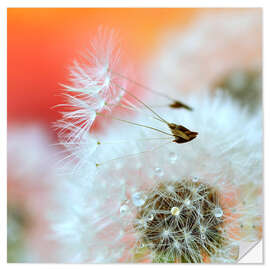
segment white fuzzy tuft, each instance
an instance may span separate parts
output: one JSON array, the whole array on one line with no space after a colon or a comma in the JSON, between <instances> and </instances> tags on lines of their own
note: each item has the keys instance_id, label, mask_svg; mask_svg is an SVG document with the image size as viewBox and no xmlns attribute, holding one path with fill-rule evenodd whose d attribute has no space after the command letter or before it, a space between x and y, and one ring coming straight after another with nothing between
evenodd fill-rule
<instances>
[{"instance_id":1,"label":"white fuzzy tuft","mask_svg":"<svg viewBox=\"0 0 270 270\"><path fill-rule=\"evenodd\" d=\"M69 110L62 112L63 119L54 125L60 130L59 136L63 136L66 141L78 141L84 133L88 133L98 113L108 110L110 111L120 100L124 91L117 86L121 85L123 88L127 83L113 72L121 72L125 74L127 69L121 71L120 60L120 47L117 34L112 30L99 28L96 38L92 40L90 47L84 55L70 67L70 85L62 85L67 93L63 94L67 103L57 106L62 106Z\"/></svg>"},{"instance_id":2,"label":"white fuzzy tuft","mask_svg":"<svg viewBox=\"0 0 270 270\"><path fill-rule=\"evenodd\" d=\"M61 142L70 154L66 158L69 162L70 173L65 183L60 185L57 195L63 204L62 210L55 220L54 230L63 247L59 252L64 262L195 262L235 262L239 257L239 246L241 241L254 242L261 238L262 220L261 206L262 166L262 139L261 112L259 108L251 115L248 111L223 93L217 92L215 96L204 93L187 96L185 102L191 106L182 106L181 103L159 92L143 87L149 92L171 100L171 104L164 106L164 101L156 99L154 95L147 101L138 99L125 85L128 81L138 86L142 87L116 68L119 63L119 53L111 48L112 34L106 42L94 43L85 63L75 63L71 73L73 85L65 88L73 95L66 94L71 111L63 113L63 118L59 123ZM106 134L94 135L88 131L97 115L103 115L105 110L110 110L113 124L106 128ZM111 110L115 105L133 112L132 116L119 110L112 112ZM129 95L131 101L122 97L124 93ZM106 41L103 35L98 41Z\"/></svg>"},{"instance_id":3,"label":"white fuzzy tuft","mask_svg":"<svg viewBox=\"0 0 270 270\"><path fill-rule=\"evenodd\" d=\"M84 140L78 144L75 151L78 162L71 181L67 181L66 186L61 186L63 197L63 211L58 217L55 227L56 234L63 243L62 255L64 262L95 262L166 261L177 261L177 251L182 240L194 242L193 234L180 233L181 241L172 241L169 253L158 253L149 240L145 243L143 230L138 228L147 228L148 224L143 217L138 219L138 213L146 207L145 202L154 194L161 194L157 185L166 184L169 192L175 188L167 183L183 183L187 179L193 179L213 188L219 193L220 207L216 213L224 218L219 235L226 240L223 245L215 247L209 256L211 262L232 262L237 260L240 241L258 241L262 224L261 202L262 168L262 151L261 117L260 113L252 116L229 98L223 95L212 97L206 95L190 97L189 104L194 108L193 112L181 110L163 109L155 110L170 123L180 124L199 133L198 137L190 142L183 144L172 142L174 138L158 132L154 130L122 123L116 124L108 129L107 135L100 135L97 139L86 133ZM148 119L141 111L136 118L128 120L137 123L145 124L169 133L170 129L163 123L152 118ZM181 257L185 261L203 261L203 255L198 253L198 248L190 245L188 256ZM171 209L166 213L181 217L180 206L176 205L177 209ZM177 232L170 230L170 222L168 227L161 235L164 239ZM193 207L194 201L184 201L185 206ZM153 215L158 214L153 207ZM206 223L203 232L207 231Z\"/></svg>"}]
</instances>

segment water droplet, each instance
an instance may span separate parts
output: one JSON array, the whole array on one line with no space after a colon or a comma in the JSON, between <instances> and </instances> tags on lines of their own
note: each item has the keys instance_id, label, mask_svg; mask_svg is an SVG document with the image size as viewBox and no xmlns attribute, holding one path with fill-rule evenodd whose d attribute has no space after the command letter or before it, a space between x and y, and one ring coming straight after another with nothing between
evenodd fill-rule
<instances>
[{"instance_id":1,"label":"water droplet","mask_svg":"<svg viewBox=\"0 0 270 270\"><path fill-rule=\"evenodd\" d=\"M199 177L195 176L192 178L192 182L196 183L197 181L198 183Z\"/></svg>"},{"instance_id":2,"label":"water droplet","mask_svg":"<svg viewBox=\"0 0 270 270\"><path fill-rule=\"evenodd\" d=\"M171 210L171 214L175 216L178 216L180 213L180 209L177 207L172 207Z\"/></svg>"},{"instance_id":3,"label":"water droplet","mask_svg":"<svg viewBox=\"0 0 270 270\"><path fill-rule=\"evenodd\" d=\"M165 174L164 173L162 169L157 167L158 168L155 168L154 172L156 176L161 177Z\"/></svg>"},{"instance_id":4,"label":"water droplet","mask_svg":"<svg viewBox=\"0 0 270 270\"><path fill-rule=\"evenodd\" d=\"M149 221L152 221L154 219L154 215L152 214L150 214L148 218Z\"/></svg>"},{"instance_id":5,"label":"water droplet","mask_svg":"<svg viewBox=\"0 0 270 270\"><path fill-rule=\"evenodd\" d=\"M122 216L126 215L126 214L129 210L129 209L128 205L124 204L120 207L120 215Z\"/></svg>"},{"instance_id":6,"label":"water droplet","mask_svg":"<svg viewBox=\"0 0 270 270\"><path fill-rule=\"evenodd\" d=\"M190 206L191 202L189 199L186 199L184 202L184 203L187 207Z\"/></svg>"},{"instance_id":7,"label":"water droplet","mask_svg":"<svg viewBox=\"0 0 270 270\"><path fill-rule=\"evenodd\" d=\"M171 163L175 163L178 158L178 155L174 152L169 152L169 159Z\"/></svg>"},{"instance_id":8,"label":"water droplet","mask_svg":"<svg viewBox=\"0 0 270 270\"><path fill-rule=\"evenodd\" d=\"M162 233L162 235L165 239L166 238L170 235L170 231L165 229Z\"/></svg>"},{"instance_id":9,"label":"water droplet","mask_svg":"<svg viewBox=\"0 0 270 270\"><path fill-rule=\"evenodd\" d=\"M146 196L141 192L137 192L133 194L132 197L133 204L138 207L143 205L144 204L146 200Z\"/></svg>"},{"instance_id":10,"label":"water droplet","mask_svg":"<svg viewBox=\"0 0 270 270\"><path fill-rule=\"evenodd\" d=\"M201 234L201 239L205 240L204 239L206 238L205 234Z\"/></svg>"},{"instance_id":11,"label":"water droplet","mask_svg":"<svg viewBox=\"0 0 270 270\"><path fill-rule=\"evenodd\" d=\"M223 212L221 208L217 207L219 208L215 208L214 213L215 217L219 218L223 216Z\"/></svg>"}]
</instances>

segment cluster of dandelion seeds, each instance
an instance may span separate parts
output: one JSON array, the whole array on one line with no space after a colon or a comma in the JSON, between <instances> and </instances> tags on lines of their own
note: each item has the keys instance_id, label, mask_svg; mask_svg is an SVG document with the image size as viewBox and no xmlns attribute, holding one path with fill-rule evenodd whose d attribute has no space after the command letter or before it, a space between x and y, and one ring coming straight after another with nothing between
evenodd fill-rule
<instances>
[{"instance_id":1,"label":"cluster of dandelion seeds","mask_svg":"<svg viewBox=\"0 0 270 270\"><path fill-rule=\"evenodd\" d=\"M193 111L184 108L176 109L172 106L152 108L147 105L147 101L138 99L127 87L125 75L119 76L119 71L113 73L111 65L116 61L110 59L112 50L102 46L102 42L96 48L104 52L101 56L88 52L94 56L87 65L76 64L74 71L74 87L66 87L80 96L69 96L72 107L76 98L76 109L70 114L64 113L64 122L59 123L61 135L68 131L69 136L60 136L60 143L72 153L69 157L75 162L72 172L60 188L63 211L55 218L53 229L56 236L63 245L59 255L64 262L94 262L98 263L113 262L188 262L192 263L211 262L232 263L239 259L239 248L242 241L255 242L261 238L262 217L261 210L261 112L251 115L229 96L222 92L212 97L209 93L193 94L186 98ZM93 121L92 114L102 115L107 104L116 104L108 101L117 96L117 106L124 105L132 114L111 113L111 118L115 120L101 135L88 131ZM119 81L115 84L110 76L109 89L103 85L105 81L99 77L105 71ZM102 99L103 108L96 109L94 100L97 96ZM125 100L123 92L134 99L134 103ZM84 101L87 105L84 109L79 101ZM117 61L121 61L118 54Z\"/></svg>"}]
</instances>

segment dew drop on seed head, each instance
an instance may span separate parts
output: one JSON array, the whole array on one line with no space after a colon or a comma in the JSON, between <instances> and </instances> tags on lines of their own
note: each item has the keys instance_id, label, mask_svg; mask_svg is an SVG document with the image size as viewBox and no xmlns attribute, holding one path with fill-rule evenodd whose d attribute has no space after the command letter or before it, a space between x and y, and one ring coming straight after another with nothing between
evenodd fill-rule
<instances>
[{"instance_id":1,"label":"dew drop on seed head","mask_svg":"<svg viewBox=\"0 0 270 270\"><path fill-rule=\"evenodd\" d=\"M178 155L174 152L169 152L169 160L171 163L175 163L178 158Z\"/></svg>"},{"instance_id":2,"label":"dew drop on seed head","mask_svg":"<svg viewBox=\"0 0 270 270\"><path fill-rule=\"evenodd\" d=\"M192 182L196 183L197 181L198 183L199 177L195 176L192 178Z\"/></svg>"},{"instance_id":3,"label":"dew drop on seed head","mask_svg":"<svg viewBox=\"0 0 270 270\"><path fill-rule=\"evenodd\" d=\"M120 215L122 216L126 215L129 210L129 209L128 205L124 204L120 207Z\"/></svg>"},{"instance_id":4,"label":"dew drop on seed head","mask_svg":"<svg viewBox=\"0 0 270 270\"><path fill-rule=\"evenodd\" d=\"M218 207L218 208L215 209L214 212L215 217L219 218L222 217L223 213L222 209Z\"/></svg>"},{"instance_id":5,"label":"dew drop on seed head","mask_svg":"<svg viewBox=\"0 0 270 270\"><path fill-rule=\"evenodd\" d=\"M186 199L184 202L184 203L188 208L190 206L191 202L189 199Z\"/></svg>"},{"instance_id":6,"label":"dew drop on seed head","mask_svg":"<svg viewBox=\"0 0 270 270\"><path fill-rule=\"evenodd\" d=\"M154 219L154 215L152 214L151 213L148 217L148 220L151 221Z\"/></svg>"},{"instance_id":7,"label":"dew drop on seed head","mask_svg":"<svg viewBox=\"0 0 270 270\"><path fill-rule=\"evenodd\" d=\"M164 171L160 168L158 167L154 169L154 172L156 176L161 177L164 175Z\"/></svg>"},{"instance_id":8,"label":"dew drop on seed head","mask_svg":"<svg viewBox=\"0 0 270 270\"><path fill-rule=\"evenodd\" d=\"M146 196L141 192L137 192L133 194L132 197L132 201L134 205L138 207L143 205L144 204L146 200Z\"/></svg>"}]
</instances>

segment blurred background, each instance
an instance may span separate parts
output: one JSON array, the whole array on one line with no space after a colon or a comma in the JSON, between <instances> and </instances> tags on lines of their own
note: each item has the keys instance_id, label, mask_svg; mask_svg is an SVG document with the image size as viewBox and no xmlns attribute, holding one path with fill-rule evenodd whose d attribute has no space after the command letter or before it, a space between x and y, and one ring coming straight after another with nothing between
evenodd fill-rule
<instances>
[{"instance_id":1,"label":"blurred background","mask_svg":"<svg viewBox=\"0 0 270 270\"><path fill-rule=\"evenodd\" d=\"M59 83L66 82L68 73L67 68L82 50L88 47L92 34L96 32L98 26L102 25L119 31L124 44L125 53L129 56L130 62L135 61L139 63L147 61L158 46L157 41L162 33L169 30L173 27L182 28L186 27L198 13L203 12L198 9L163 9L157 8L141 9L133 8L109 9L95 8L91 9L55 8L34 8L30 9L20 8L10 8L8 12L8 124L10 125L16 122L37 122L42 123L47 127L60 116L51 107L61 102Z\"/></svg>"},{"instance_id":2,"label":"blurred background","mask_svg":"<svg viewBox=\"0 0 270 270\"><path fill-rule=\"evenodd\" d=\"M249 70L256 66L256 73L261 64L261 14L259 9L255 15L245 16L250 11L243 9L221 9L109 8L9 8L7 17L8 43L8 179L8 262L43 262L56 261L53 250L57 247L57 243L48 237L50 232L47 222L47 213L50 207L54 207L50 201L50 193L52 189L52 183L60 179L53 165L57 157L57 150L50 146L58 140L51 124L60 118L60 114L52 107L63 102L59 83L67 83L68 68L79 54L87 48L92 36L100 25L119 31L125 53L129 61L135 65L150 68L153 74L149 73L150 81L160 89L169 78L172 86L184 84L190 91L199 85L223 85L230 84L239 89L255 76L254 88L261 89L257 81L258 77L253 72L241 74L232 80L228 72L234 69ZM179 77L179 66L186 68L187 74ZM218 21L223 28L223 33L214 21ZM214 59L209 68L205 68L210 59ZM233 13L233 21L226 15ZM240 31L228 36L236 29ZM185 43L177 37L184 37ZM250 44L243 48L243 43ZM221 20L219 14L224 14ZM241 23L237 25L238 17ZM158 76L159 72L165 76ZM226 47L227 41L230 46ZM229 79L225 80L228 74Z\"/></svg>"}]
</instances>

